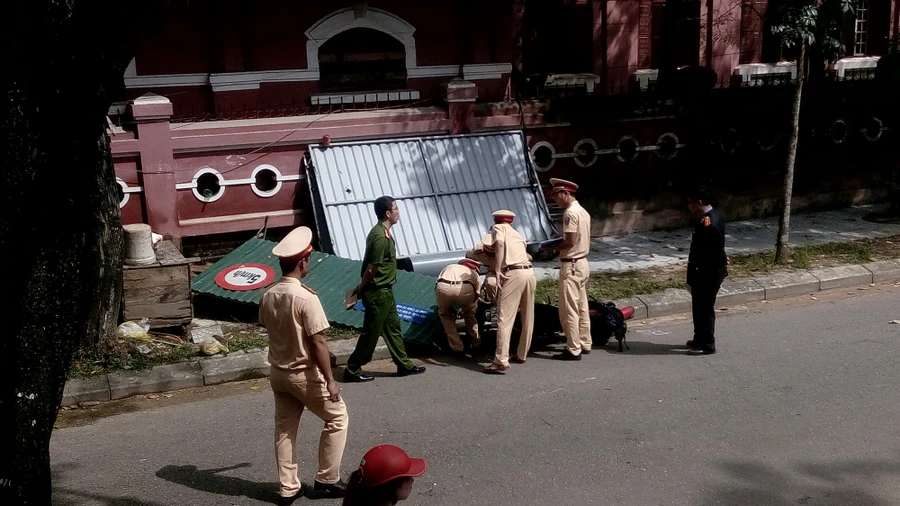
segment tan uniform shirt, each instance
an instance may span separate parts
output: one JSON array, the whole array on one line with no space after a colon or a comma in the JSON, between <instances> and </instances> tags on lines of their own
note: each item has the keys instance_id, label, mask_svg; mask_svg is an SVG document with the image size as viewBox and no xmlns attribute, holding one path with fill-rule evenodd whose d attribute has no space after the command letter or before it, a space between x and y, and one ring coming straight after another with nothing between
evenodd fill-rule
<instances>
[{"instance_id":1,"label":"tan uniform shirt","mask_svg":"<svg viewBox=\"0 0 900 506\"><path fill-rule=\"evenodd\" d=\"M481 283L479 274L474 270L461 264L452 264L445 267L440 273L438 277L439 281L441 279L452 282L461 281L468 283L474 288L476 293L479 293L481 289Z\"/></svg>"},{"instance_id":2,"label":"tan uniform shirt","mask_svg":"<svg viewBox=\"0 0 900 506\"><path fill-rule=\"evenodd\" d=\"M591 220L590 216L584 208L575 200L566 210L563 217L564 233L574 233L576 234L573 246L567 250L561 250L560 256L563 258L578 258L586 256L590 250L590 232Z\"/></svg>"},{"instance_id":3,"label":"tan uniform shirt","mask_svg":"<svg viewBox=\"0 0 900 506\"><path fill-rule=\"evenodd\" d=\"M491 232L495 243L502 241L505 245L505 258L501 259L497 258L498 267L502 270L509 266L516 265L526 265L530 263L526 248L526 241L510 224L504 223L492 225Z\"/></svg>"},{"instance_id":4,"label":"tan uniform shirt","mask_svg":"<svg viewBox=\"0 0 900 506\"><path fill-rule=\"evenodd\" d=\"M487 254L482 245L478 245L467 251L465 257L469 259L475 260L483 264L490 271L494 269L495 256Z\"/></svg>"},{"instance_id":5,"label":"tan uniform shirt","mask_svg":"<svg viewBox=\"0 0 900 506\"><path fill-rule=\"evenodd\" d=\"M268 360L272 367L290 371L301 371L315 367L309 356L305 338L323 331L330 326L317 294L294 277L282 277L277 283L265 291L260 301L259 321L267 330L269 338L269 347Z\"/></svg>"}]
</instances>

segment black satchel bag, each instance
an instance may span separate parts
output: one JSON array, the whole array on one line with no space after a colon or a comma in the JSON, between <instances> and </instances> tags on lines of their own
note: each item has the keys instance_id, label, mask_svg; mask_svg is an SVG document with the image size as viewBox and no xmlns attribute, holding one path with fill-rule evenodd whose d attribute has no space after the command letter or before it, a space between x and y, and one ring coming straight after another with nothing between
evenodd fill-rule
<instances>
[{"instance_id":1,"label":"black satchel bag","mask_svg":"<svg viewBox=\"0 0 900 506\"><path fill-rule=\"evenodd\" d=\"M624 313L611 302L602 302L591 299L588 303L590 315L592 340L602 346L606 344L613 335L619 343L619 352L623 352L623 347L630 350L625 342L627 327Z\"/></svg>"}]
</instances>

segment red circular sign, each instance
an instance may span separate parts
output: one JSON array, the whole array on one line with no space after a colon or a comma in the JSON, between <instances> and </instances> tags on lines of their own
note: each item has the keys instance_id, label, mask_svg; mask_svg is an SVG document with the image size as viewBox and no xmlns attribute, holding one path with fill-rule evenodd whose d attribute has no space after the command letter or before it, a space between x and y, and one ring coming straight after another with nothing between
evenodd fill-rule
<instances>
[{"instance_id":1,"label":"red circular sign","mask_svg":"<svg viewBox=\"0 0 900 506\"><path fill-rule=\"evenodd\" d=\"M276 275L274 269L266 265L254 263L235 265L224 269L217 274L215 280L216 284L225 289L235 291L245 291L252 290L264 287L272 283L275 279Z\"/></svg>"}]
</instances>

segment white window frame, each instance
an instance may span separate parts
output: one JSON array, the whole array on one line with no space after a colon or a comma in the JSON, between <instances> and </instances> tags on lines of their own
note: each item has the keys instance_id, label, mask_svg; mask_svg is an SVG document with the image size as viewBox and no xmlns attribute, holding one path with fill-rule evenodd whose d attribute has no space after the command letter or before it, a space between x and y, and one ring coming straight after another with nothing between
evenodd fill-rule
<instances>
[{"instance_id":1,"label":"white window frame","mask_svg":"<svg viewBox=\"0 0 900 506\"><path fill-rule=\"evenodd\" d=\"M859 0L856 15L853 45L853 55L858 56L863 56L867 54L869 27L869 4L868 0Z\"/></svg>"}]
</instances>

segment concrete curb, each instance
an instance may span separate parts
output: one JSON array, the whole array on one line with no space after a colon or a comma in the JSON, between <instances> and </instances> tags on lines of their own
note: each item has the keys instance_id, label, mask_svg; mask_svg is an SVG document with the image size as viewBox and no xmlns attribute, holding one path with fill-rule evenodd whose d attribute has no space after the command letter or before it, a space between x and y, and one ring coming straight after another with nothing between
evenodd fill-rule
<instances>
[{"instance_id":1,"label":"concrete curb","mask_svg":"<svg viewBox=\"0 0 900 506\"><path fill-rule=\"evenodd\" d=\"M267 349L240 351L221 357L210 357L179 364L159 366L143 371L123 371L100 375L86 379L72 379L66 383L61 406L119 399L139 394L148 394L193 387L197 387L268 376ZM728 279L723 284L717 300L717 307L782 298L807 293L811 294L824 290L900 280L900 258L861 265L853 265L780 274L755 278ZM617 307L632 306L635 310L631 321L690 312L690 295L686 290L669 289L664 292L615 301ZM333 366L345 365L357 342L357 338L328 342ZM383 359L391 357L385 345L379 342L372 359Z\"/></svg>"},{"instance_id":2,"label":"concrete curb","mask_svg":"<svg viewBox=\"0 0 900 506\"><path fill-rule=\"evenodd\" d=\"M225 356L204 357L190 362L154 367L148 370L134 371L121 371L100 375L85 379L72 379L66 382L61 405L65 406L121 399L135 395L157 393L179 389L214 385L227 382L268 377L270 365L267 360L268 356L268 348L233 352ZM333 366L346 365L348 358L354 351L358 338L328 342ZM380 341L373 355L373 361L391 357L385 344Z\"/></svg>"}]
</instances>

